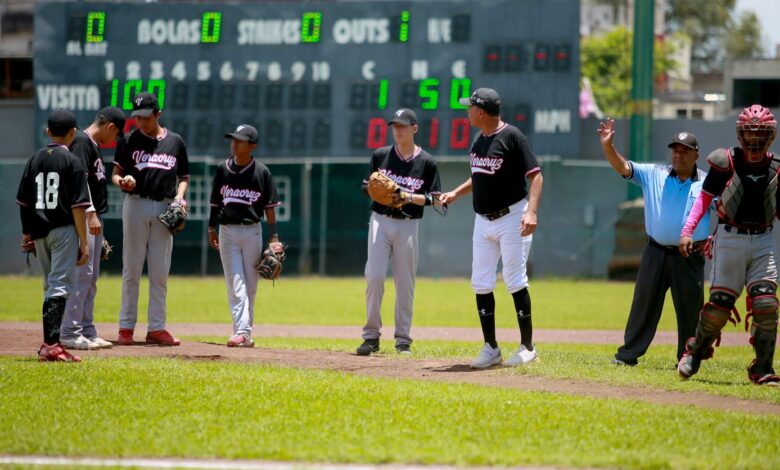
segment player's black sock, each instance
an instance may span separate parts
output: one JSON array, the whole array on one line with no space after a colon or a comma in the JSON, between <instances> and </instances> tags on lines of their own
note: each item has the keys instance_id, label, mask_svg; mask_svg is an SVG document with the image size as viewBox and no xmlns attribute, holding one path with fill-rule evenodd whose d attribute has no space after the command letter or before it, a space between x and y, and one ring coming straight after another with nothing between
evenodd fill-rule
<instances>
[{"instance_id":1,"label":"player's black sock","mask_svg":"<svg viewBox=\"0 0 780 470\"><path fill-rule=\"evenodd\" d=\"M521 342L529 351L533 350L532 336L533 332L531 313L531 302L530 295L527 288L525 288L512 294L521 336Z\"/></svg>"},{"instance_id":2,"label":"player's black sock","mask_svg":"<svg viewBox=\"0 0 780 470\"><path fill-rule=\"evenodd\" d=\"M52 298L44 302L43 307L43 320L44 342L48 345L52 345L59 342L60 338L60 332L61 324L66 304L66 299L60 298Z\"/></svg>"},{"instance_id":3,"label":"player's black sock","mask_svg":"<svg viewBox=\"0 0 780 470\"><path fill-rule=\"evenodd\" d=\"M495 328L495 318L494 314L495 308L495 300L492 292L487 294L476 294L476 301L481 325L485 342L491 345L491 347L496 348L497 346Z\"/></svg>"}]
</instances>

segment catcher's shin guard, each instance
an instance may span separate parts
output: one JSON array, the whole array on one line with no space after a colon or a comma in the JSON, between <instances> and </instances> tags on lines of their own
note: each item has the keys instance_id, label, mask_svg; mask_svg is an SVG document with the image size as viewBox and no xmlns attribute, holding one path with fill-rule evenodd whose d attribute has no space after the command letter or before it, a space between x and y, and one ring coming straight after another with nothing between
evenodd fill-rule
<instances>
[{"instance_id":1,"label":"catcher's shin guard","mask_svg":"<svg viewBox=\"0 0 780 470\"><path fill-rule=\"evenodd\" d=\"M775 294L775 285L766 281L753 285L749 290L749 299L750 311L746 320L746 328L749 318L753 320L750 324L751 341L756 357L748 367L748 376L751 381L758 384L773 383L780 382L780 378L776 377L773 365L773 359L775 350L778 321L778 300Z\"/></svg>"},{"instance_id":2,"label":"catcher's shin guard","mask_svg":"<svg viewBox=\"0 0 780 470\"><path fill-rule=\"evenodd\" d=\"M713 343L719 340L721 331L726 324L731 320L732 313L736 313L734 306L737 297L728 292L720 291L712 291L710 295L710 299L702 308L696 330L695 337L690 339L686 345L684 356L692 356L698 359L699 361L711 358L714 353ZM740 317L736 314L737 319Z\"/></svg>"}]
</instances>

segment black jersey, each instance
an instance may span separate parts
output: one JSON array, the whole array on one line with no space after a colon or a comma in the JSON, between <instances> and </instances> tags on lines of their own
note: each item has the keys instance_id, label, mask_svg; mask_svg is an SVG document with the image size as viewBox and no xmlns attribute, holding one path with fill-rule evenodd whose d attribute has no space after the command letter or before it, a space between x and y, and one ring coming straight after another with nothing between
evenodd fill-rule
<instances>
[{"instance_id":1,"label":"black jersey","mask_svg":"<svg viewBox=\"0 0 780 470\"><path fill-rule=\"evenodd\" d=\"M72 153L81 158L82 162L87 169L88 175L88 183L93 206L98 214L102 214L106 212L108 208L107 199L107 183L103 158L98 144L89 135L82 131L78 131L74 139L69 148Z\"/></svg>"},{"instance_id":2,"label":"black jersey","mask_svg":"<svg viewBox=\"0 0 780 470\"><path fill-rule=\"evenodd\" d=\"M177 134L166 129L160 138L149 137L136 128L130 135L125 142L119 141L114 162L125 174L133 176L136 181L136 187L130 192L146 198L157 200L170 199L175 197L179 179L189 179L189 167L187 151L183 139Z\"/></svg>"},{"instance_id":3,"label":"black jersey","mask_svg":"<svg viewBox=\"0 0 780 470\"><path fill-rule=\"evenodd\" d=\"M702 190L714 196L722 196L728 184L739 184L738 194L728 199L734 199L738 205L732 221L723 210L719 210L719 221L744 227L762 227L772 223L773 214L769 214L771 220L767 220L766 206L768 193L775 192L775 198L780 197L780 192L768 191L768 187L776 176L776 162L773 166L773 155L769 154L765 160L759 163L746 162L741 148L737 147L729 150L733 167L727 170L722 170L713 166L705 178L702 186ZM780 207L774 199L775 207Z\"/></svg>"},{"instance_id":4,"label":"black jersey","mask_svg":"<svg viewBox=\"0 0 780 470\"><path fill-rule=\"evenodd\" d=\"M400 158L400 153L396 146L387 146L378 149L372 154L369 173L363 181L363 191L367 192L368 176L375 171L379 171L393 180L406 192L417 194L423 194L427 193L438 194L441 190L440 178L436 161L431 155L420 147L416 147L414 155L408 161ZM422 205L406 204L399 210L372 201L371 210L379 214L417 219L422 218L424 210Z\"/></svg>"},{"instance_id":5,"label":"black jersey","mask_svg":"<svg viewBox=\"0 0 780 470\"><path fill-rule=\"evenodd\" d=\"M211 197L211 212L209 220L209 226L239 224L246 225L260 222L263 218L264 209L281 205L276 187L270 171L267 166L254 159L248 164L242 167L236 165L233 157L217 167L213 183Z\"/></svg>"},{"instance_id":6,"label":"black jersey","mask_svg":"<svg viewBox=\"0 0 780 470\"><path fill-rule=\"evenodd\" d=\"M45 238L52 229L74 224L71 208L80 207L89 207L90 203L87 180L87 171L80 158L70 152L65 145L51 144L37 152L27 163L17 192L17 202L21 207L21 213L23 233L32 235L32 239Z\"/></svg>"},{"instance_id":7,"label":"black jersey","mask_svg":"<svg viewBox=\"0 0 780 470\"><path fill-rule=\"evenodd\" d=\"M496 212L520 201L528 195L525 180L528 175L541 170L527 138L517 127L506 123L502 123L492 134L486 135L481 132L476 135L472 143L470 159L474 211L479 214L487 214Z\"/></svg>"}]
</instances>

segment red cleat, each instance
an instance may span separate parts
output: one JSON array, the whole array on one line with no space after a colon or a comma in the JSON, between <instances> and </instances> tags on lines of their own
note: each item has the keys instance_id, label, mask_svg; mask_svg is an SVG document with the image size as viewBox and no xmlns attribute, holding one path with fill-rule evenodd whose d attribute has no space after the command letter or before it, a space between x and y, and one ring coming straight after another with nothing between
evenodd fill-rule
<instances>
[{"instance_id":1,"label":"red cleat","mask_svg":"<svg viewBox=\"0 0 780 470\"><path fill-rule=\"evenodd\" d=\"M39 362L81 362L80 357L72 355L65 350L59 343L50 346L43 343L38 352L38 358Z\"/></svg>"},{"instance_id":2,"label":"red cleat","mask_svg":"<svg viewBox=\"0 0 780 470\"><path fill-rule=\"evenodd\" d=\"M254 342L246 334L239 333L230 337L227 343L227 347L237 347L254 348Z\"/></svg>"},{"instance_id":3,"label":"red cleat","mask_svg":"<svg viewBox=\"0 0 780 470\"><path fill-rule=\"evenodd\" d=\"M127 328L120 328L119 333L117 339L117 345L130 346L135 345L133 337L134 330Z\"/></svg>"},{"instance_id":4,"label":"red cleat","mask_svg":"<svg viewBox=\"0 0 780 470\"><path fill-rule=\"evenodd\" d=\"M166 346L176 346L180 345L180 341L178 338L174 338L168 331L164 330L160 330L156 331L148 331L146 338L146 342L152 344L156 344Z\"/></svg>"}]
</instances>

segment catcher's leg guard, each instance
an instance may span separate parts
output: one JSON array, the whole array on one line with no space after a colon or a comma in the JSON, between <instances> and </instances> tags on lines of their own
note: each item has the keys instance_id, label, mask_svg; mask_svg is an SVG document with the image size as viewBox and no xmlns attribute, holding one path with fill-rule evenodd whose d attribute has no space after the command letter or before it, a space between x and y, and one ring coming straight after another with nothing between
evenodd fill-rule
<instances>
[{"instance_id":1,"label":"catcher's leg guard","mask_svg":"<svg viewBox=\"0 0 780 470\"><path fill-rule=\"evenodd\" d=\"M775 383L780 382L780 378L776 376L773 367L773 359L774 355L778 322L778 300L775 294L776 286L770 282L763 281L752 285L749 289L749 302L752 308L748 315L752 320L750 327L751 341L756 357L748 367L748 376L751 381L758 384Z\"/></svg>"},{"instance_id":2,"label":"catcher's leg guard","mask_svg":"<svg viewBox=\"0 0 780 470\"><path fill-rule=\"evenodd\" d=\"M710 294L710 299L702 308L696 330L696 336L687 340L685 351L678 365L678 373L684 378L688 378L697 373L703 360L711 358L714 353L713 343L719 338L722 328L728 323L737 297L729 292L714 289Z\"/></svg>"}]
</instances>

